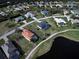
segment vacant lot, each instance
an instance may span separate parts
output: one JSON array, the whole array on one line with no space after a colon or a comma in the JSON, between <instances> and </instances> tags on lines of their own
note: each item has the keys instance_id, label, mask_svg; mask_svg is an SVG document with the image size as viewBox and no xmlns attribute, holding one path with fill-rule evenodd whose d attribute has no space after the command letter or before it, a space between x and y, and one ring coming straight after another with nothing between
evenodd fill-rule
<instances>
[{"instance_id":1,"label":"vacant lot","mask_svg":"<svg viewBox=\"0 0 79 59\"><path fill-rule=\"evenodd\" d=\"M11 28L6 27L6 24L10 22L7 20L8 21L0 22L0 35L9 30Z\"/></svg>"},{"instance_id":2,"label":"vacant lot","mask_svg":"<svg viewBox=\"0 0 79 59\"><path fill-rule=\"evenodd\" d=\"M14 23L16 22L13 20L7 20L3 22L0 22L0 35L1 35L17 27L18 26L20 26L24 24L22 22L18 23Z\"/></svg>"}]
</instances>

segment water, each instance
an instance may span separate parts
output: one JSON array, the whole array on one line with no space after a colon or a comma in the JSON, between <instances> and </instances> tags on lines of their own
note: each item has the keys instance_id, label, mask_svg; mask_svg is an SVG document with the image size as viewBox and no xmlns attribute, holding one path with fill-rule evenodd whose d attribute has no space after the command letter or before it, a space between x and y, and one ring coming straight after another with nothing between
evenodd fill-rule
<instances>
[{"instance_id":1,"label":"water","mask_svg":"<svg viewBox=\"0 0 79 59\"><path fill-rule=\"evenodd\" d=\"M55 38L55 39L54 43L53 43L50 51L43 55L37 58L38 59L79 59L79 42L75 42L63 37L59 37Z\"/></svg>"}]
</instances>

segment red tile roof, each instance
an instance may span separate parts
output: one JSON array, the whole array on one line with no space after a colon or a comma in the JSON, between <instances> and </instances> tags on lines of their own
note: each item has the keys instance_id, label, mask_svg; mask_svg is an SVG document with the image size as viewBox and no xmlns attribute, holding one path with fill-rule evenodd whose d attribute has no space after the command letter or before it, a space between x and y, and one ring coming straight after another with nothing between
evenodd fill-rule
<instances>
[{"instance_id":1,"label":"red tile roof","mask_svg":"<svg viewBox=\"0 0 79 59\"><path fill-rule=\"evenodd\" d=\"M34 35L30 30L24 29L22 33L23 36L29 41L31 41L33 35Z\"/></svg>"}]
</instances>

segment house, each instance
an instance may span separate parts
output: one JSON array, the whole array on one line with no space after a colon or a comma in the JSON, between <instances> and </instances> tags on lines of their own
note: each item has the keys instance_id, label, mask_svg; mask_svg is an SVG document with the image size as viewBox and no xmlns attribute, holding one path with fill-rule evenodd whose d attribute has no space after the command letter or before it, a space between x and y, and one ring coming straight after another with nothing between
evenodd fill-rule
<instances>
[{"instance_id":1,"label":"house","mask_svg":"<svg viewBox=\"0 0 79 59\"><path fill-rule=\"evenodd\" d=\"M73 10L75 9L71 10L71 13L76 16L79 16L79 9Z\"/></svg>"},{"instance_id":2,"label":"house","mask_svg":"<svg viewBox=\"0 0 79 59\"><path fill-rule=\"evenodd\" d=\"M32 6L37 6L35 2L30 2Z\"/></svg>"},{"instance_id":3,"label":"house","mask_svg":"<svg viewBox=\"0 0 79 59\"><path fill-rule=\"evenodd\" d=\"M56 22L59 27L61 26L65 26L66 24L66 22L62 19L63 18L53 17L55 22Z\"/></svg>"},{"instance_id":4,"label":"house","mask_svg":"<svg viewBox=\"0 0 79 59\"><path fill-rule=\"evenodd\" d=\"M58 7L62 8L64 6L62 4L58 4L57 2L56 7Z\"/></svg>"},{"instance_id":5,"label":"house","mask_svg":"<svg viewBox=\"0 0 79 59\"><path fill-rule=\"evenodd\" d=\"M42 9L41 14L46 15L48 15L48 10L43 10Z\"/></svg>"},{"instance_id":6,"label":"house","mask_svg":"<svg viewBox=\"0 0 79 59\"><path fill-rule=\"evenodd\" d=\"M8 15L4 12L2 11L1 10L0 15L4 16Z\"/></svg>"},{"instance_id":7,"label":"house","mask_svg":"<svg viewBox=\"0 0 79 59\"><path fill-rule=\"evenodd\" d=\"M65 15L71 14L70 13L70 11L65 9L63 9L64 16Z\"/></svg>"},{"instance_id":8,"label":"house","mask_svg":"<svg viewBox=\"0 0 79 59\"><path fill-rule=\"evenodd\" d=\"M29 41L36 41L38 39L36 35L34 33L27 29L24 29L22 33L23 36Z\"/></svg>"},{"instance_id":9,"label":"house","mask_svg":"<svg viewBox=\"0 0 79 59\"><path fill-rule=\"evenodd\" d=\"M17 49L13 44L11 41L6 42L4 45L1 46L1 47L8 59L19 59L20 55L20 53Z\"/></svg>"},{"instance_id":10,"label":"house","mask_svg":"<svg viewBox=\"0 0 79 59\"><path fill-rule=\"evenodd\" d=\"M47 30L50 26L48 23L44 22L40 22L37 26L38 27L41 29Z\"/></svg>"},{"instance_id":11,"label":"house","mask_svg":"<svg viewBox=\"0 0 79 59\"><path fill-rule=\"evenodd\" d=\"M20 16L18 17L16 17L15 20L16 23L24 20L24 17Z\"/></svg>"},{"instance_id":12,"label":"house","mask_svg":"<svg viewBox=\"0 0 79 59\"><path fill-rule=\"evenodd\" d=\"M71 19L71 23L74 24L79 24L79 17L74 17Z\"/></svg>"},{"instance_id":13,"label":"house","mask_svg":"<svg viewBox=\"0 0 79 59\"><path fill-rule=\"evenodd\" d=\"M18 11L23 10L21 8L17 7L13 9L15 10L13 11Z\"/></svg>"},{"instance_id":14,"label":"house","mask_svg":"<svg viewBox=\"0 0 79 59\"><path fill-rule=\"evenodd\" d=\"M66 2L68 3L66 4L69 9L73 9L77 7L77 3L76 5L75 1L71 0L73 1Z\"/></svg>"},{"instance_id":15,"label":"house","mask_svg":"<svg viewBox=\"0 0 79 59\"><path fill-rule=\"evenodd\" d=\"M24 16L27 18L32 17L30 18L34 17L34 14L30 12L27 12Z\"/></svg>"}]
</instances>

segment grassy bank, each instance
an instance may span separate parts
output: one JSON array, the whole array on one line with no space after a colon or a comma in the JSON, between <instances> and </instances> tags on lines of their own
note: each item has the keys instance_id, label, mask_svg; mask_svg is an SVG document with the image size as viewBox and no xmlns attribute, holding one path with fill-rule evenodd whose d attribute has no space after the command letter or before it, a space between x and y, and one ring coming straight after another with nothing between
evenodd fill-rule
<instances>
[{"instance_id":1,"label":"grassy bank","mask_svg":"<svg viewBox=\"0 0 79 59\"><path fill-rule=\"evenodd\" d=\"M49 40L48 40L39 46L40 47L36 49L38 50L36 50L34 55L33 55L32 59L37 59L35 58L44 54L49 51L51 47L54 40L53 39L59 36L62 36L67 38L71 40L77 41L78 43L79 39L79 31L67 31L69 32L59 34L55 36Z\"/></svg>"},{"instance_id":2,"label":"grassy bank","mask_svg":"<svg viewBox=\"0 0 79 59\"><path fill-rule=\"evenodd\" d=\"M79 41L79 31L68 31L68 32L60 34L59 36L63 36L70 39L75 41Z\"/></svg>"}]
</instances>

